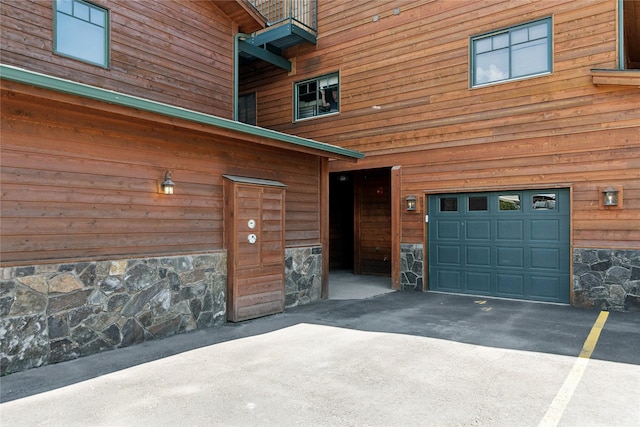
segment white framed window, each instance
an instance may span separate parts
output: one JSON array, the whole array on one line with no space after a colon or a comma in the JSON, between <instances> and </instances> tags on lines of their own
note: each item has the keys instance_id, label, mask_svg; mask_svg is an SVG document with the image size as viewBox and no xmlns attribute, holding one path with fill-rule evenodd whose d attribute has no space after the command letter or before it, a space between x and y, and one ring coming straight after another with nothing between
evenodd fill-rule
<instances>
[{"instance_id":1,"label":"white framed window","mask_svg":"<svg viewBox=\"0 0 640 427\"><path fill-rule=\"evenodd\" d=\"M54 0L54 52L105 67L109 66L109 16L107 10L82 0Z\"/></svg>"},{"instance_id":2,"label":"white framed window","mask_svg":"<svg viewBox=\"0 0 640 427\"><path fill-rule=\"evenodd\" d=\"M470 41L471 75L471 87L552 73L552 22L551 17L547 18L473 37Z\"/></svg>"},{"instance_id":3,"label":"white framed window","mask_svg":"<svg viewBox=\"0 0 640 427\"><path fill-rule=\"evenodd\" d=\"M339 113L340 109L339 104L339 75L338 72L295 83L294 106L295 116L295 120L299 120L329 114Z\"/></svg>"}]
</instances>

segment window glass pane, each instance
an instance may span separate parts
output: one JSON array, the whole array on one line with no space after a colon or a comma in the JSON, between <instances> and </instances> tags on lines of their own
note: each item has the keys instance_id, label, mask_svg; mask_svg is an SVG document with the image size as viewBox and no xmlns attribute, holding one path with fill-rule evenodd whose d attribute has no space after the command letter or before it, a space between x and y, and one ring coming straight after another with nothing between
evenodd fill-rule
<instances>
[{"instance_id":1,"label":"window glass pane","mask_svg":"<svg viewBox=\"0 0 640 427\"><path fill-rule=\"evenodd\" d=\"M506 34L497 35L493 37L493 48L494 50L508 47L509 43L509 37L508 33L504 33Z\"/></svg>"},{"instance_id":2,"label":"window glass pane","mask_svg":"<svg viewBox=\"0 0 640 427\"><path fill-rule=\"evenodd\" d=\"M469 197L468 200L468 207L469 211L484 211L488 210L488 206L487 197L485 196L478 196L474 197Z\"/></svg>"},{"instance_id":3,"label":"window glass pane","mask_svg":"<svg viewBox=\"0 0 640 427\"><path fill-rule=\"evenodd\" d=\"M509 78L509 60L508 49L502 49L500 50L481 54L476 56L475 61L476 68L475 75L475 84L479 84L503 80Z\"/></svg>"},{"instance_id":4,"label":"window glass pane","mask_svg":"<svg viewBox=\"0 0 640 427\"><path fill-rule=\"evenodd\" d=\"M556 203L556 193L548 193L546 194L536 194L532 196L532 206L534 210L551 210L555 209Z\"/></svg>"},{"instance_id":5,"label":"window glass pane","mask_svg":"<svg viewBox=\"0 0 640 427\"><path fill-rule=\"evenodd\" d=\"M548 27L547 23L541 23L543 24L536 25L529 28L529 38L530 40L534 40L539 38L543 38L548 36Z\"/></svg>"},{"instance_id":6,"label":"window glass pane","mask_svg":"<svg viewBox=\"0 0 640 427\"><path fill-rule=\"evenodd\" d=\"M440 198L440 211L445 212L454 212L458 211L458 201L457 197L442 197L444 198Z\"/></svg>"},{"instance_id":7,"label":"window glass pane","mask_svg":"<svg viewBox=\"0 0 640 427\"><path fill-rule=\"evenodd\" d=\"M499 210L504 211L508 210L511 211L516 210L520 210L520 195L499 195Z\"/></svg>"},{"instance_id":8,"label":"window glass pane","mask_svg":"<svg viewBox=\"0 0 640 427\"><path fill-rule=\"evenodd\" d=\"M254 92L249 94L238 96L238 121L252 125L256 125L256 93Z\"/></svg>"},{"instance_id":9,"label":"window glass pane","mask_svg":"<svg viewBox=\"0 0 640 427\"><path fill-rule=\"evenodd\" d=\"M57 0L56 5L56 9L61 12L63 12L71 15L73 12L72 0Z\"/></svg>"},{"instance_id":10,"label":"window glass pane","mask_svg":"<svg viewBox=\"0 0 640 427\"><path fill-rule=\"evenodd\" d=\"M475 52L476 54L486 52L492 49L492 42L491 38L486 38L478 40L474 41L474 46Z\"/></svg>"},{"instance_id":11,"label":"window glass pane","mask_svg":"<svg viewBox=\"0 0 640 427\"><path fill-rule=\"evenodd\" d=\"M105 26L105 18L106 14L104 11L94 8L91 11L91 21L92 23L100 26L103 27Z\"/></svg>"},{"instance_id":12,"label":"window glass pane","mask_svg":"<svg viewBox=\"0 0 640 427\"><path fill-rule=\"evenodd\" d=\"M73 15L78 18L87 21L89 21L89 6L85 4L78 2L74 2L74 11Z\"/></svg>"},{"instance_id":13,"label":"window glass pane","mask_svg":"<svg viewBox=\"0 0 640 427\"><path fill-rule=\"evenodd\" d=\"M104 29L61 13L59 13L57 19L56 48L58 52L69 55L95 63L106 65L105 54L105 33Z\"/></svg>"},{"instance_id":14,"label":"window glass pane","mask_svg":"<svg viewBox=\"0 0 640 427\"><path fill-rule=\"evenodd\" d=\"M512 53L512 77L516 77L545 72L550 70L548 59L548 53L546 39L540 39L535 41L525 43L513 48Z\"/></svg>"},{"instance_id":15,"label":"window glass pane","mask_svg":"<svg viewBox=\"0 0 640 427\"><path fill-rule=\"evenodd\" d=\"M522 43L528 41L528 30L529 29L525 28L524 29L520 29L512 31L511 34L511 43L514 44Z\"/></svg>"}]
</instances>

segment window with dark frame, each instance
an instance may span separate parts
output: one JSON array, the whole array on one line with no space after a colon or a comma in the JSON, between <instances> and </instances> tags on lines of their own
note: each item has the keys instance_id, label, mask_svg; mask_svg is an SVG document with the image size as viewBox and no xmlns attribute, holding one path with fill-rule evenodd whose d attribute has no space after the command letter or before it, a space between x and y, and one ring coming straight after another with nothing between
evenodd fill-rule
<instances>
[{"instance_id":1,"label":"window with dark frame","mask_svg":"<svg viewBox=\"0 0 640 427\"><path fill-rule=\"evenodd\" d=\"M471 87L550 73L552 69L552 18L543 19L477 36L471 38Z\"/></svg>"},{"instance_id":2,"label":"window with dark frame","mask_svg":"<svg viewBox=\"0 0 640 427\"><path fill-rule=\"evenodd\" d=\"M488 196L468 196L468 211L488 211Z\"/></svg>"},{"instance_id":3,"label":"window with dark frame","mask_svg":"<svg viewBox=\"0 0 640 427\"><path fill-rule=\"evenodd\" d=\"M256 102L256 92L238 96L238 121L248 124L257 125Z\"/></svg>"},{"instance_id":4,"label":"window with dark frame","mask_svg":"<svg viewBox=\"0 0 640 427\"><path fill-rule=\"evenodd\" d=\"M54 52L87 62L105 67L109 66L109 27L108 23L109 15L107 10L82 0L55 0L54 5L55 12L54 33Z\"/></svg>"},{"instance_id":5,"label":"window with dark frame","mask_svg":"<svg viewBox=\"0 0 640 427\"><path fill-rule=\"evenodd\" d=\"M299 82L295 84L295 108L295 120L310 118L339 112L339 77L338 73L333 73L327 75Z\"/></svg>"},{"instance_id":6,"label":"window with dark frame","mask_svg":"<svg viewBox=\"0 0 640 427\"><path fill-rule=\"evenodd\" d=\"M458 210L458 198L456 197L444 197L440 198L440 211L443 212L457 212Z\"/></svg>"}]
</instances>

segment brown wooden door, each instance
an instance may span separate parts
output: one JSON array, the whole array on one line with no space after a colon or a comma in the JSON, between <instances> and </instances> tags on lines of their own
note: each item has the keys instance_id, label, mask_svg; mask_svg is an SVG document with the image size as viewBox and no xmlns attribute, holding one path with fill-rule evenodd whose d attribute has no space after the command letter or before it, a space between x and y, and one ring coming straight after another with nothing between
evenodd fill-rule
<instances>
[{"instance_id":1,"label":"brown wooden door","mask_svg":"<svg viewBox=\"0 0 640 427\"><path fill-rule=\"evenodd\" d=\"M235 176L236 180L226 184L226 203L225 225L228 254L228 293L227 297L228 319L235 322L281 312L284 310L284 212L285 190L283 185L277 186L264 184L280 184L270 181L250 179L246 182Z\"/></svg>"}]
</instances>

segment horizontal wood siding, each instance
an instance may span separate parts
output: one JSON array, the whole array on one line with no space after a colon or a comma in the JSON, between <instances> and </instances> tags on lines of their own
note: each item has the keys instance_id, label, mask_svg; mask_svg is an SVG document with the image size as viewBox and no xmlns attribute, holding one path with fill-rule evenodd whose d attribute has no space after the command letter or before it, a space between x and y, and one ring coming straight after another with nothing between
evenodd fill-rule
<instances>
[{"instance_id":1,"label":"horizontal wood siding","mask_svg":"<svg viewBox=\"0 0 640 427\"><path fill-rule=\"evenodd\" d=\"M259 125L362 151L367 157L357 163L331 162L331 172L402 165L402 197L412 194L422 197L425 193L520 188L571 187L573 191L573 246L581 247L639 248L640 244L640 93L636 86L593 85L590 69L613 69L617 67L617 0L441 1L358 2L341 0L319 3L319 34L317 46L301 45L286 52L289 57L295 57L295 72L292 76L258 61L242 75L243 90L257 91ZM553 73L547 75L469 89L469 37L545 17L553 17ZM340 73L340 114L293 123L292 118L293 84L298 81L335 71ZM402 213L402 243L423 243L422 215ZM623 188L624 206L620 209L602 210L598 188L611 185Z\"/></svg>"},{"instance_id":2,"label":"horizontal wood siding","mask_svg":"<svg viewBox=\"0 0 640 427\"><path fill-rule=\"evenodd\" d=\"M233 67L232 21L218 9L213 1L158 1L98 0L91 2L110 10L110 66L106 69L53 53L53 30L54 12L52 2L28 0L0 0L0 17L2 21L1 44L2 62L55 76L227 118L232 117Z\"/></svg>"},{"instance_id":3,"label":"horizontal wood siding","mask_svg":"<svg viewBox=\"0 0 640 427\"><path fill-rule=\"evenodd\" d=\"M58 259L83 259L132 255L138 257L156 254L171 254L218 250L223 248L223 208L222 173L280 181L287 186L286 211L286 245L319 245L319 182L317 157L215 136L202 132L63 103L56 101L57 94L51 94L52 100L3 90L1 101L2 113L1 190L1 258L3 265ZM176 193L170 197L159 193L159 187L166 170L172 170Z\"/></svg>"}]
</instances>

